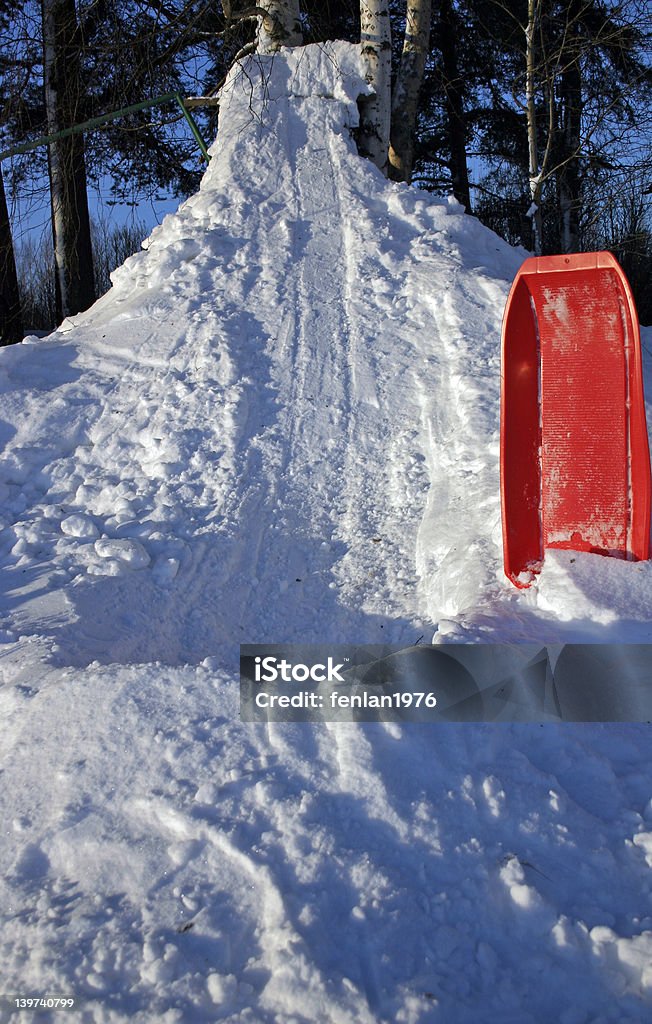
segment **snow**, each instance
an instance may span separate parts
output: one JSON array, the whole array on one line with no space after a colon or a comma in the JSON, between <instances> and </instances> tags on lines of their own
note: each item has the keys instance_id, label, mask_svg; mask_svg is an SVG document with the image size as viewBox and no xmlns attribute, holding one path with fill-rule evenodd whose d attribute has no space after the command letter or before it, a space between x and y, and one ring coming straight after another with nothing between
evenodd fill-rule
<instances>
[{"instance_id":1,"label":"snow","mask_svg":"<svg viewBox=\"0 0 652 1024\"><path fill-rule=\"evenodd\" d=\"M79 1014L45 1013L38 1019L95 1021L372 1022L483 1024L642 1022L652 1014L652 764L647 724L248 724L238 719L238 649L240 643L651 642L652 566L568 551L549 552L535 586L519 592L502 575L498 474L499 332L508 287L523 258L454 203L388 182L355 152L356 98L367 89L355 47L333 44L248 60L223 88L218 139L201 187L117 273L109 294L51 336L1 350L0 700L2 781L0 995L75 995Z\"/></svg>"}]
</instances>

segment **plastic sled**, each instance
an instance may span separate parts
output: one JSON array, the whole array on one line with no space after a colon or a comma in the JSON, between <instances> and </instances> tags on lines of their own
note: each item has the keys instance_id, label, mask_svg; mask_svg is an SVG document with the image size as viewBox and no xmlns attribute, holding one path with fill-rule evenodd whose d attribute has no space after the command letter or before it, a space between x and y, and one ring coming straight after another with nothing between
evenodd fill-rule
<instances>
[{"instance_id":1,"label":"plastic sled","mask_svg":"<svg viewBox=\"0 0 652 1024\"><path fill-rule=\"evenodd\" d=\"M507 301L502 332L501 409L501 492L505 575L518 587L528 587L542 564L545 548L565 548L637 560L648 559L650 522L650 460L644 403L638 319L629 284L617 261L607 252L526 259L516 276Z\"/></svg>"}]
</instances>

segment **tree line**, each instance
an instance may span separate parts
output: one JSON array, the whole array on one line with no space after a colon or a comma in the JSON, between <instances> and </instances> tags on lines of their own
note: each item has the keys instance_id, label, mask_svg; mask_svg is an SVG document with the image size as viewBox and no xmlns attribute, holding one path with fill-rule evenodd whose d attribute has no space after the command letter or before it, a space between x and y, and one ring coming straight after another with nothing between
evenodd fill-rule
<instances>
[{"instance_id":1,"label":"tree line","mask_svg":"<svg viewBox=\"0 0 652 1024\"><path fill-rule=\"evenodd\" d=\"M24 315L6 195L18 195L47 179L51 203L54 322L90 306L97 291L88 197L88 186L109 178L113 202L138 204L146 196L170 194L182 197L196 190L202 170L192 135L179 129L180 112L172 101L133 110L133 106L175 93L192 98L193 111L208 139L216 132L215 94L233 62L252 52L273 53L281 46L342 38L361 43L366 73L375 95L361 99L357 145L388 177L439 193L452 191L462 206L511 242L538 253L578 251L604 247L614 251L631 279L644 323L652 319L652 299L645 285L652 267L649 197L652 191L650 23L648 0L363 0L209 0L0 0L0 151L7 153L43 136L53 137L49 145L3 159L0 177L0 340L5 344L22 338ZM65 134L76 125L125 108L130 111L94 130Z\"/></svg>"}]
</instances>

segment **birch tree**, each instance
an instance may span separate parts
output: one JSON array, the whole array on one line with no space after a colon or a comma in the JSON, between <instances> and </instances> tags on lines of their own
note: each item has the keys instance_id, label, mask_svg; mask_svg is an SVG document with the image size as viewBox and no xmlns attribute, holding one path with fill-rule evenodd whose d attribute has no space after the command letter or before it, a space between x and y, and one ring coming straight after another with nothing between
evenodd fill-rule
<instances>
[{"instance_id":1,"label":"birch tree","mask_svg":"<svg viewBox=\"0 0 652 1024\"><path fill-rule=\"evenodd\" d=\"M649 37L638 6L618 5L608 9L596 0L572 0L562 3L528 0L525 32L525 120L527 128L528 172L532 245L538 255L545 247L573 253L582 249L582 218L589 212L583 208L583 187L592 167L605 166L614 172L634 166L635 156L625 140L645 133L645 117L649 126L649 100L652 93L652 75L644 52ZM547 189L547 214L542 216L542 199Z\"/></svg>"},{"instance_id":2,"label":"birch tree","mask_svg":"<svg viewBox=\"0 0 652 1024\"><path fill-rule=\"evenodd\" d=\"M360 126L358 144L361 153L369 157L384 174L388 174L391 121L391 29L389 11L389 0L360 0L361 47L366 79L374 93L360 101Z\"/></svg>"},{"instance_id":3,"label":"birch tree","mask_svg":"<svg viewBox=\"0 0 652 1024\"><path fill-rule=\"evenodd\" d=\"M257 52L262 53L272 53L278 51L281 46L297 46L302 44L302 37L299 4L299 0L262 0L258 5Z\"/></svg>"},{"instance_id":4,"label":"birch tree","mask_svg":"<svg viewBox=\"0 0 652 1024\"><path fill-rule=\"evenodd\" d=\"M95 299L83 138L80 133L50 142L48 159L51 197L52 228L55 263L55 280L57 315L60 320L87 308ZM54 134L75 124L81 96L79 64L79 37L74 0L42 0L43 64L44 99L48 134Z\"/></svg>"},{"instance_id":5,"label":"birch tree","mask_svg":"<svg viewBox=\"0 0 652 1024\"><path fill-rule=\"evenodd\" d=\"M573 59L563 71L560 78L561 134L562 149L561 164L558 175L558 190L561 226L561 251L568 254L580 250L580 203L581 187L579 163L581 148L582 81L579 61Z\"/></svg>"},{"instance_id":6,"label":"birch tree","mask_svg":"<svg viewBox=\"0 0 652 1024\"><path fill-rule=\"evenodd\" d=\"M528 149L528 175L531 204L528 213L532 223L533 250L536 255L542 255L542 224L541 203L544 168L540 165L539 160L536 102L536 70L535 35L538 25L539 0L528 0L527 19L525 28L526 86L526 114Z\"/></svg>"},{"instance_id":7,"label":"birch tree","mask_svg":"<svg viewBox=\"0 0 652 1024\"><path fill-rule=\"evenodd\" d=\"M271 54L277 52L281 46L297 46L302 44L303 39L302 35L299 0L262 0L257 4L239 3L235 0L223 0L222 6L227 23L256 21L256 30L255 39L246 44L235 59L255 51L262 54Z\"/></svg>"},{"instance_id":8,"label":"birch tree","mask_svg":"<svg viewBox=\"0 0 652 1024\"><path fill-rule=\"evenodd\" d=\"M391 133L389 153L390 175L394 180L410 182L413 168L418 101L424 73L429 44L431 13L431 0L407 0L405 33L400 65L393 91L391 113Z\"/></svg>"}]
</instances>

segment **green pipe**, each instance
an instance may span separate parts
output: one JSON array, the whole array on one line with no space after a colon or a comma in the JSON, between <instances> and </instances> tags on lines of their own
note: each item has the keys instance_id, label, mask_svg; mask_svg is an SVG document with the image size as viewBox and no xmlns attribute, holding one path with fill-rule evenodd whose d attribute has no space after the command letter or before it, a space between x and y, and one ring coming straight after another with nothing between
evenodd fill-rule
<instances>
[{"instance_id":1,"label":"green pipe","mask_svg":"<svg viewBox=\"0 0 652 1024\"><path fill-rule=\"evenodd\" d=\"M173 101L178 103L204 158L208 161L210 159L207 148L194 119L184 104L182 98L179 93L168 93L151 100L144 101L88 120L72 127L64 129L50 135L42 136L32 141L22 143L4 151L0 152L0 162L6 158L35 149L71 135L95 128L131 113Z\"/></svg>"},{"instance_id":2,"label":"green pipe","mask_svg":"<svg viewBox=\"0 0 652 1024\"><path fill-rule=\"evenodd\" d=\"M190 128L207 163L210 161L210 155L193 116L184 103L180 94L175 93L174 96Z\"/></svg>"}]
</instances>

